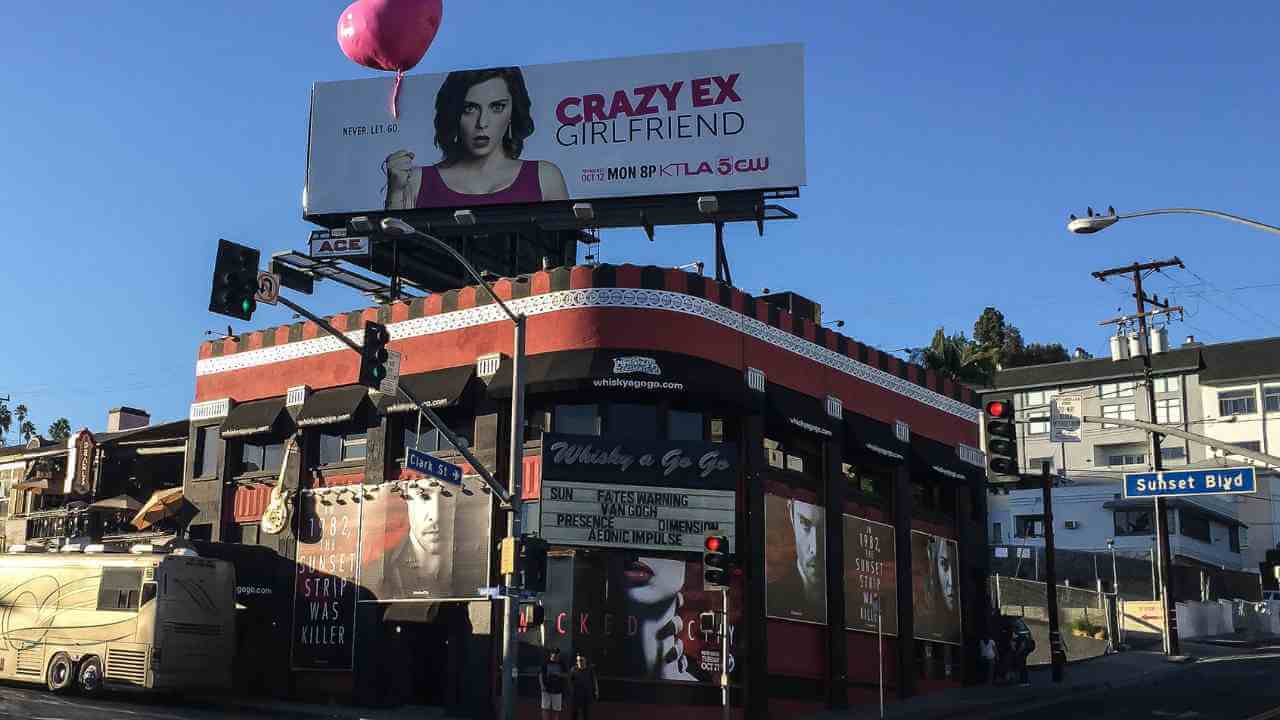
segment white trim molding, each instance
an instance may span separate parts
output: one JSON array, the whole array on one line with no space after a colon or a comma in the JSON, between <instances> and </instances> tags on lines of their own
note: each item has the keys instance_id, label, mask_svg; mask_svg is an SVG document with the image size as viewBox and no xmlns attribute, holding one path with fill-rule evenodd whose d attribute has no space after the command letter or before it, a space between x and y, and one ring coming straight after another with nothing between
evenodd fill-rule
<instances>
[{"instance_id":1,"label":"white trim molding","mask_svg":"<svg viewBox=\"0 0 1280 720\"><path fill-rule=\"evenodd\" d=\"M195 403L190 404L189 421L194 422L225 417L229 414L230 406L230 398L222 398L213 400Z\"/></svg>"},{"instance_id":2,"label":"white trim molding","mask_svg":"<svg viewBox=\"0 0 1280 720\"><path fill-rule=\"evenodd\" d=\"M630 288L586 288L546 293L507 302L513 312L531 316L575 309L604 308L622 308L669 311L698 317L735 330L789 352L802 356L848 375L973 423L978 422L978 410L964 403L838 353L827 348L708 300L677 292ZM346 345L328 336L198 360L195 375L202 376L347 350ZM494 323L505 323L509 320L500 307L490 304L482 306L397 322L387 326L393 341L442 333ZM363 329L345 334L356 342L360 342Z\"/></svg>"}]
</instances>

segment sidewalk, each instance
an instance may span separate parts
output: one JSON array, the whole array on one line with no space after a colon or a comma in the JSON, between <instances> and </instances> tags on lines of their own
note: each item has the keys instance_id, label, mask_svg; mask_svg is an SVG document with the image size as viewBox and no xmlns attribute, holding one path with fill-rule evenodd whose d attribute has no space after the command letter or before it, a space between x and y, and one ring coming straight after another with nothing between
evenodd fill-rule
<instances>
[{"instance_id":1,"label":"sidewalk","mask_svg":"<svg viewBox=\"0 0 1280 720\"><path fill-rule=\"evenodd\" d=\"M895 720L941 720L945 718L988 717L1015 710L1023 711L1083 694L1108 690L1144 682L1153 676L1182 670L1195 664L1169 662L1160 652L1132 651L1095 658L1069 665L1065 668L1063 682L1053 684L1050 668L1041 666L1030 670L1031 687L1005 686L987 686L959 688L886 704L885 717ZM878 706L860 706L847 711L829 711L809 716L809 720L872 720L879 717ZM1196 655L1225 655L1233 653L1209 645L1194 648Z\"/></svg>"},{"instance_id":2,"label":"sidewalk","mask_svg":"<svg viewBox=\"0 0 1280 720\"><path fill-rule=\"evenodd\" d=\"M253 698L238 698L229 701L216 698L205 697L189 700L193 704L198 704L207 709L222 709L230 718L242 713L256 713L284 720L421 720L432 718L444 717L443 708L430 706L404 706L392 708L370 708L333 704L321 704Z\"/></svg>"}]
</instances>

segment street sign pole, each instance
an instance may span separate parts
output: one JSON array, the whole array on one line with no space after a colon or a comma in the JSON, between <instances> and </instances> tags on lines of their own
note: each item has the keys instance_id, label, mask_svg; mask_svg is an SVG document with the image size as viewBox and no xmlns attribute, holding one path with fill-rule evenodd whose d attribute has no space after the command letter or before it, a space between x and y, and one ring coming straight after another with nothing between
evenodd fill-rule
<instances>
[{"instance_id":1,"label":"street sign pole","mask_svg":"<svg viewBox=\"0 0 1280 720\"><path fill-rule=\"evenodd\" d=\"M522 530L521 507L524 436L524 403L525 383L524 378L526 317L522 314L514 316L512 385L513 391L511 404L509 489L511 510L508 516L508 538L517 543ZM515 719L516 692L518 676L517 649L518 602L509 596L505 600L502 666L502 719L509 720ZM517 568L512 568L513 572L505 577L508 587L514 587Z\"/></svg>"}]
</instances>

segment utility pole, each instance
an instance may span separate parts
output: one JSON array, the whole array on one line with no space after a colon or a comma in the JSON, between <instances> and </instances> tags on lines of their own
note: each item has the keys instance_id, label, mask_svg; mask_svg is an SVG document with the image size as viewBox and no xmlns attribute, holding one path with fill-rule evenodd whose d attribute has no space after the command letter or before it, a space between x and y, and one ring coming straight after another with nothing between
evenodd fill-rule
<instances>
[{"instance_id":1,"label":"utility pole","mask_svg":"<svg viewBox=\"0 0 1280 720\"><path fill-rule=\"evenodd\" d=\"M1156 423L1156 403L1153 379L1146 306L1147 302L1167 310L1168 304L1147 296L1143 291L1142 282L1145 273L1158 271L1165 267L1186 267L1176 255L1172 259L1141 263L1093 272L1092 276L1104 282L1109 276L1128 275L1134 283L1140 354L1143 364L1143 378L1151 423ZM1160 584L1162 592L1161 609L1165 631L1165 650L1169 656L1181 655L1177 628L1176 607L1170 585L1170 547L1165 503L1163 497L1153 497ZM1150 432L1151 471L1159 473L1163 468L1161 449L1162 433Z\"/></svg>"},{"instance_id":2,"label":"utility pole","mask_svg":"<svg viewBox=\"0 0 1280 720\"><path fill-rule=\"evenodd\" d=\"M1052 680L1056 683L1062 682L1065 662L1060 629L1060 622L1056 583L1056 576L1052 498L1053 479L1049 471L1049 462L1043 462L1041 468L1045 554L1045 568L1046 594L1052 674Z\"/></svg>"}]
</instances>

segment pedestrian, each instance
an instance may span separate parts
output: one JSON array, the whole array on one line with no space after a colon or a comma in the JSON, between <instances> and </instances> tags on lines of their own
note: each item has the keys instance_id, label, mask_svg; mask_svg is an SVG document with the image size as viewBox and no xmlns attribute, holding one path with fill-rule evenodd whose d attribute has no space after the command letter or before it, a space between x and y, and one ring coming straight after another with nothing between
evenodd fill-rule
<instances>
[{"instance_id":1,"label":"pedestrian","mask_svg":"<svg viewBox=\"0 0 1280 720\"><path fill-rule=\"evenodd\" d=\"M539 673L539 681L541 692L541 715L543 720L560 720L563 704L563 696L568 670L560 656L560 649L552 648Z\"/></svg>"},{"instance_id":2,"label":"pedestrian","mask_svg":"<svg viewBox=\"0 0 1280 720\"><path fill-rule=\"evenodd\" d=\"M599 699L598 683L594 669L590 668L585 654L580 652L576 656L575 667L570 671L569 680L573 700L572 714L573 720L590 720L590 709L593 702Z\"/></svg>"},{"instance_id":3,"label":"pedestrian","mask_svg":"<svg viewBox=\"0 0 1280 720\"><path fill-rule=\"evenodd\" d=\"M997 656L995 642L991 637L987 636L980 641L980 654L983 662L986 684L994 686L996 675Z\"/></svg>"},{"instance_id":4,"label":"pedestrian","mask_svg":"<svg viewBox=\"0 0 1280 720\"><path fill-rule=\"evenodd\" d=\"M1035 645L1034 641L1029 634L1025 635L1020 633L1016 638L1015 661L1017 665L1019 676L1019 682L1021 687L1030 687L1028 668L1028 657L1035 650Z\"/></svg>"}]
</instances>

